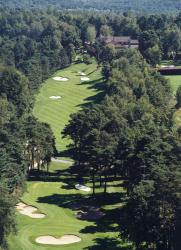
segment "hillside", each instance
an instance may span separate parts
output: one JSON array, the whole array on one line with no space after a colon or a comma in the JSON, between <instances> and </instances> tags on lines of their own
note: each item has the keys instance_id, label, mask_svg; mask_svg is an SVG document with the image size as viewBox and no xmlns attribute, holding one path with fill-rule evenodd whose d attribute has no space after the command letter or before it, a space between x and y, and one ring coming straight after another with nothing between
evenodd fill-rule
<instances>
[{"instance_id":1,"label":"hillside","mask_svg":"<svg viewBox=\"0 0 181 250\"><path fill-rule=\"evenodd\" d=\"M171 1L173 0L152 0L154 1L146 0L140 0L134 1L130 0L124 1L126 0L118 0L120 1L114 0L78 0L71 0L67 1L63 0L11 0L3 1L5 0L0 0L0 5L15 8L13 7L28 8L32 8L54 6L65 9L88 9L107 10L126 11L141 12L154 13L158 13L179 12L177 11L181 9L181 1L179 0Z\"/></svg>"}]
</instances>

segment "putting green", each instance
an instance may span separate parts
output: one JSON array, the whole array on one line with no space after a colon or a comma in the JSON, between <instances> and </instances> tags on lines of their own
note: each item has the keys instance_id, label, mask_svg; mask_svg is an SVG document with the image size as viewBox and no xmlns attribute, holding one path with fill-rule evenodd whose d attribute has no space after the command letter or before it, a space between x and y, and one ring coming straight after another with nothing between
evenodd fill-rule
<instances>
[{"instance_id":1,"label":"putting green","mask_svg":"<svg viewBox=\"0 0 181 250\"><path fill-rule=\"evenodd\" d=\"M80 109L82 106L87 104L98 99L101 87L102 76L101 75L101 69L97 67L96 61L91 64L87 65L82 63L78 64L74 64L71 66L62 70L58 71L45 82L42 86L38 95L37 96L34 109L34 115L41 121L50 124L55 136L56 140L56 146L59 151L65 150L67 145L69 141L66 139L62 139L61 132L70 119L70 115ZM85 82L81 81L81 76L77 73L81 71L85 72L90 79L91 80ZM65 82L57 81L53 80L53 78L58 76L70 78ZM55 100L50 99L51 96L61 96L61 99Z\"/></svg>"},{"instance_id":2,"label":"putting green","mask_svg":"<svg viewBox=\"0 0 181 250\"><path fill-rule=\"evenodd\" d=\"M112 193L112 200L109 195L106 201L104 198L100 199L100 196L105 197L101 195L102 189L98 189L99 194L96 203L98 206L102 206L107 212L106 217L101 218L98 222L99 223L80 220L76 219L75 212L71 207L72 202L82 202L88 196L83 192L79 191L74 188L76 181L76 176L70 174L69 169L69 165L62 164L53 162L51 165L51 173L49 177L45 177L38 181L32 179L27 185L27 191L22 198L23 202L37 207L42 213L46 214L45 219L34 219L27 217L29 216L22 215L17 212L18 230L18 235L10 235L9 242L10 250L53 250L57 249L68 250L73 250L94 249L93 246L100 245L100 248L94 248L97 249L120 249L121 241L117 241L118 231L116 225L111 223L115 215L115 211L114 210L116 205L120 206L120 191L124 190L120 186L121 182L119 181L112 182L108 188L108 193ZM66 234L69 235L75 235L81 238L81 242L74 243L69 245L56 246L46 245L40 245L35 242L36 238L45 235L50 235L58 238ZM106 208L107 203L112 206L112 210ZM113 242L117 242L115 247ZM90 185L89 181L86 185ZM119 218L119 213L116 214ZM99 203L101 199L102 204ZM106 248L107 246L111 248Z\"/></svg>"}]
</instances>

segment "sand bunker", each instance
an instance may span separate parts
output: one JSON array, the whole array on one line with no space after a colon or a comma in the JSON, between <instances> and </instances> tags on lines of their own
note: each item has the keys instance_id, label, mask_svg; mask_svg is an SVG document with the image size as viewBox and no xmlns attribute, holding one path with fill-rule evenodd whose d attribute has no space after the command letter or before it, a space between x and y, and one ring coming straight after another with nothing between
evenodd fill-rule
<instances>
[{"instance_id":1,"label":"sand bunker","mask_svg":"<svg viewBox=\"0 0 181 250\"><path fill-rule=\"evenodd\" d=\"M50 96L49 98L53 100L56 100L61 99L61 96Z\"/></svg>"},{"instance_id":2,"label":"sand bunker","mask_svg":"<svg viewBox=\"0 0 181 250\"><path fill-rule=\"evenodd\" d=\"M80 71L77 73L81 76L86 76L86 73Z\"/></svg>"},{"instance_id":3,"label":"sand bunker","mask_svg":"<svg viewBox=\"0 0 181 250\"><path fill-rule=\"evenodd\" d=\"M76 189L87 192L91 191L91 188L90 187L86 187L86 186L80 184L76 184L75 187Z\"/></svg>"},{"instance_id":4,"label":"sand bunker","mask_svg":"<svg viewBox=\"0 0 181 250\"><path fill-rule=\"evenodd\" d=\"M52 236L47 235L49 236L41 236L37 238L36 237L36 242L40 244L53 245L63 245L72 244L78 242L82 241L80 240L82 239L75 235L65 235L59 238L56 238Z\"/></svg>"},{"instance_id":5,"label":"sand bunker","mask_svg":"<svg viewBox=\"0 0 181 250\"><path fill-rule=\"evenodd\" d=\"M90 78L88 77L81 77L81 81L90 81Z\"/></svg>"},{"instance_id":6,"label":"sand bunker","mask_svg":"<svg viewBox=\"0 0 181 250\"><path fill-rule=\"evenodd\" d=\"M24 215L26 215L32 218L39 219L44 218L45 216L45 214L40 213L36 213L37 210L38 209L32 206L29 206L25 204L20 202L20 204L19 202L16 206L16 208L19 212L20 213Z\"/></svg>"},{"instance_id":7,"label":"sand bunker","mask_svg":"<svg viewBox=\"0 0 181 250\"><path fill-rule=\"evenodd\" d=\"M60 81L68 81L69 79L65 77L54 77L53 80Z\"/></svg>"}]
</instances>

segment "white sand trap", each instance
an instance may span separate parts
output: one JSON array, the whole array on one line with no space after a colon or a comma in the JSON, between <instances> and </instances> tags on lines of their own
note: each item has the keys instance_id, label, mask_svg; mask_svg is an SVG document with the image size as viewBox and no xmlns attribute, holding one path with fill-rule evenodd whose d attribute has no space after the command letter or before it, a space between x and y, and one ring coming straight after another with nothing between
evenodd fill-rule
<instances>
[{"instance_id":1,"label":"white sand trap","mask_svg":"<svg viewBox=\"0 0 181 250\"><path fill-rule=\"evenodd\" d=\"M81 77L81 81L90 81L90 78L88 77Z\"/></svg>"},{"instance_id":2,"label":"white sand trap","mask_svg":"<svg viewBox=\"0 0 181 250\"><path fill-rule=\"evenodd\" d=\"M56 238L52 236L47 235L49 236L41 236L37 238L36 237L36 242L40 244L53 245L63 245L72 244L78 242L82 241L80 240L82 239L77 236L73 235L65 235L59 238Z\"/></svg>"},{"instance_id":3,"label":"white sand trap","mask_svg":"<svg viewBox=\"0 0 181 250\"><path fill-rule=\"evenodd\" d=\"M61 99L61 96L50 96L49 98L53 100L56 100Z\"/></svg>"},{"instance_id":4,"label":"white sand trap","mask_svg":"<svg viewBox=\"0 0 181 250\"><path fill-rule=\"evenodd\" d=\"M25 204L20 202L20 204L19 202L16 206L16 208L19 212L20 213L27 216L32 217L30 218L40 219L45 217L45 214L37 213L35 213L37 210L38 209L32 206L29 206Z\"/></svg>"},{"instance_id":5,"label":"white sand trap","mask_svg":"<svg viewBox=\"0 0 181 250\"><path fill-rule=\"evenodd\" d=\"M80 71L77 73L81 76L86 76L86 73Z\"/></svg>"},{"instance_id":6,"label":"white sand trap","mask_svg":"<svg viewBox=\"0 0 181 250\"><path fill-rule=\"evenodd\" d=\"M87 192L91 191L91 188L89 187L83 186L85 185L76 184L75 187L76 189Z\"/></svg>"},{"instance_id":7,"label":"white sand trap","mask_svg":"<svg viewBox=\"0 0 181 250\"><path fill-rule=\"evenodd\" d=\"M65 77L54 77L53 80L60 81L68 81L69 79Z\"/></svg>"}]
</instances>

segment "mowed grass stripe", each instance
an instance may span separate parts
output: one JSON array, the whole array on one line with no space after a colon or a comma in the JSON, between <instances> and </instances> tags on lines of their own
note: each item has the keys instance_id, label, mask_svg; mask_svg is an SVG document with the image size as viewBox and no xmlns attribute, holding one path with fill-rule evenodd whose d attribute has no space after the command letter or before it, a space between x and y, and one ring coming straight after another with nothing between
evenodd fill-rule
<instances>
[{"instance_id":1,"label":"mowed grass stripe","mask_svg":"<svg viewBox=\"0 0 181 250\"><path fill-rule=\"evenodd\" d=\"M51 127L54 133L56 140L56 144L57 150L62 151L66 149L69 140L61 138L61 132L68 123L70 119L70 115L76 112L81 109L82 105L90 103L90 98L94 101L94 96L98 94L101 90L97 88L97 83L101 82L101 68L97 69L97 65L94 61L91 65L82 64L75 64L69 67L62 70L56 72L56 73L43 83L39 93L37 96L33 113L40 121L48 123ZM87 74L90 79L90 82L82 82L81 78L78 74L79 71L83 71ZM65 82L58 82L52 79L56 76L60 76L69 78L69 81ZM62 98L58 100L51 100L49 97L51 96L61 96Z\"/></svg>"}]
</instances>

